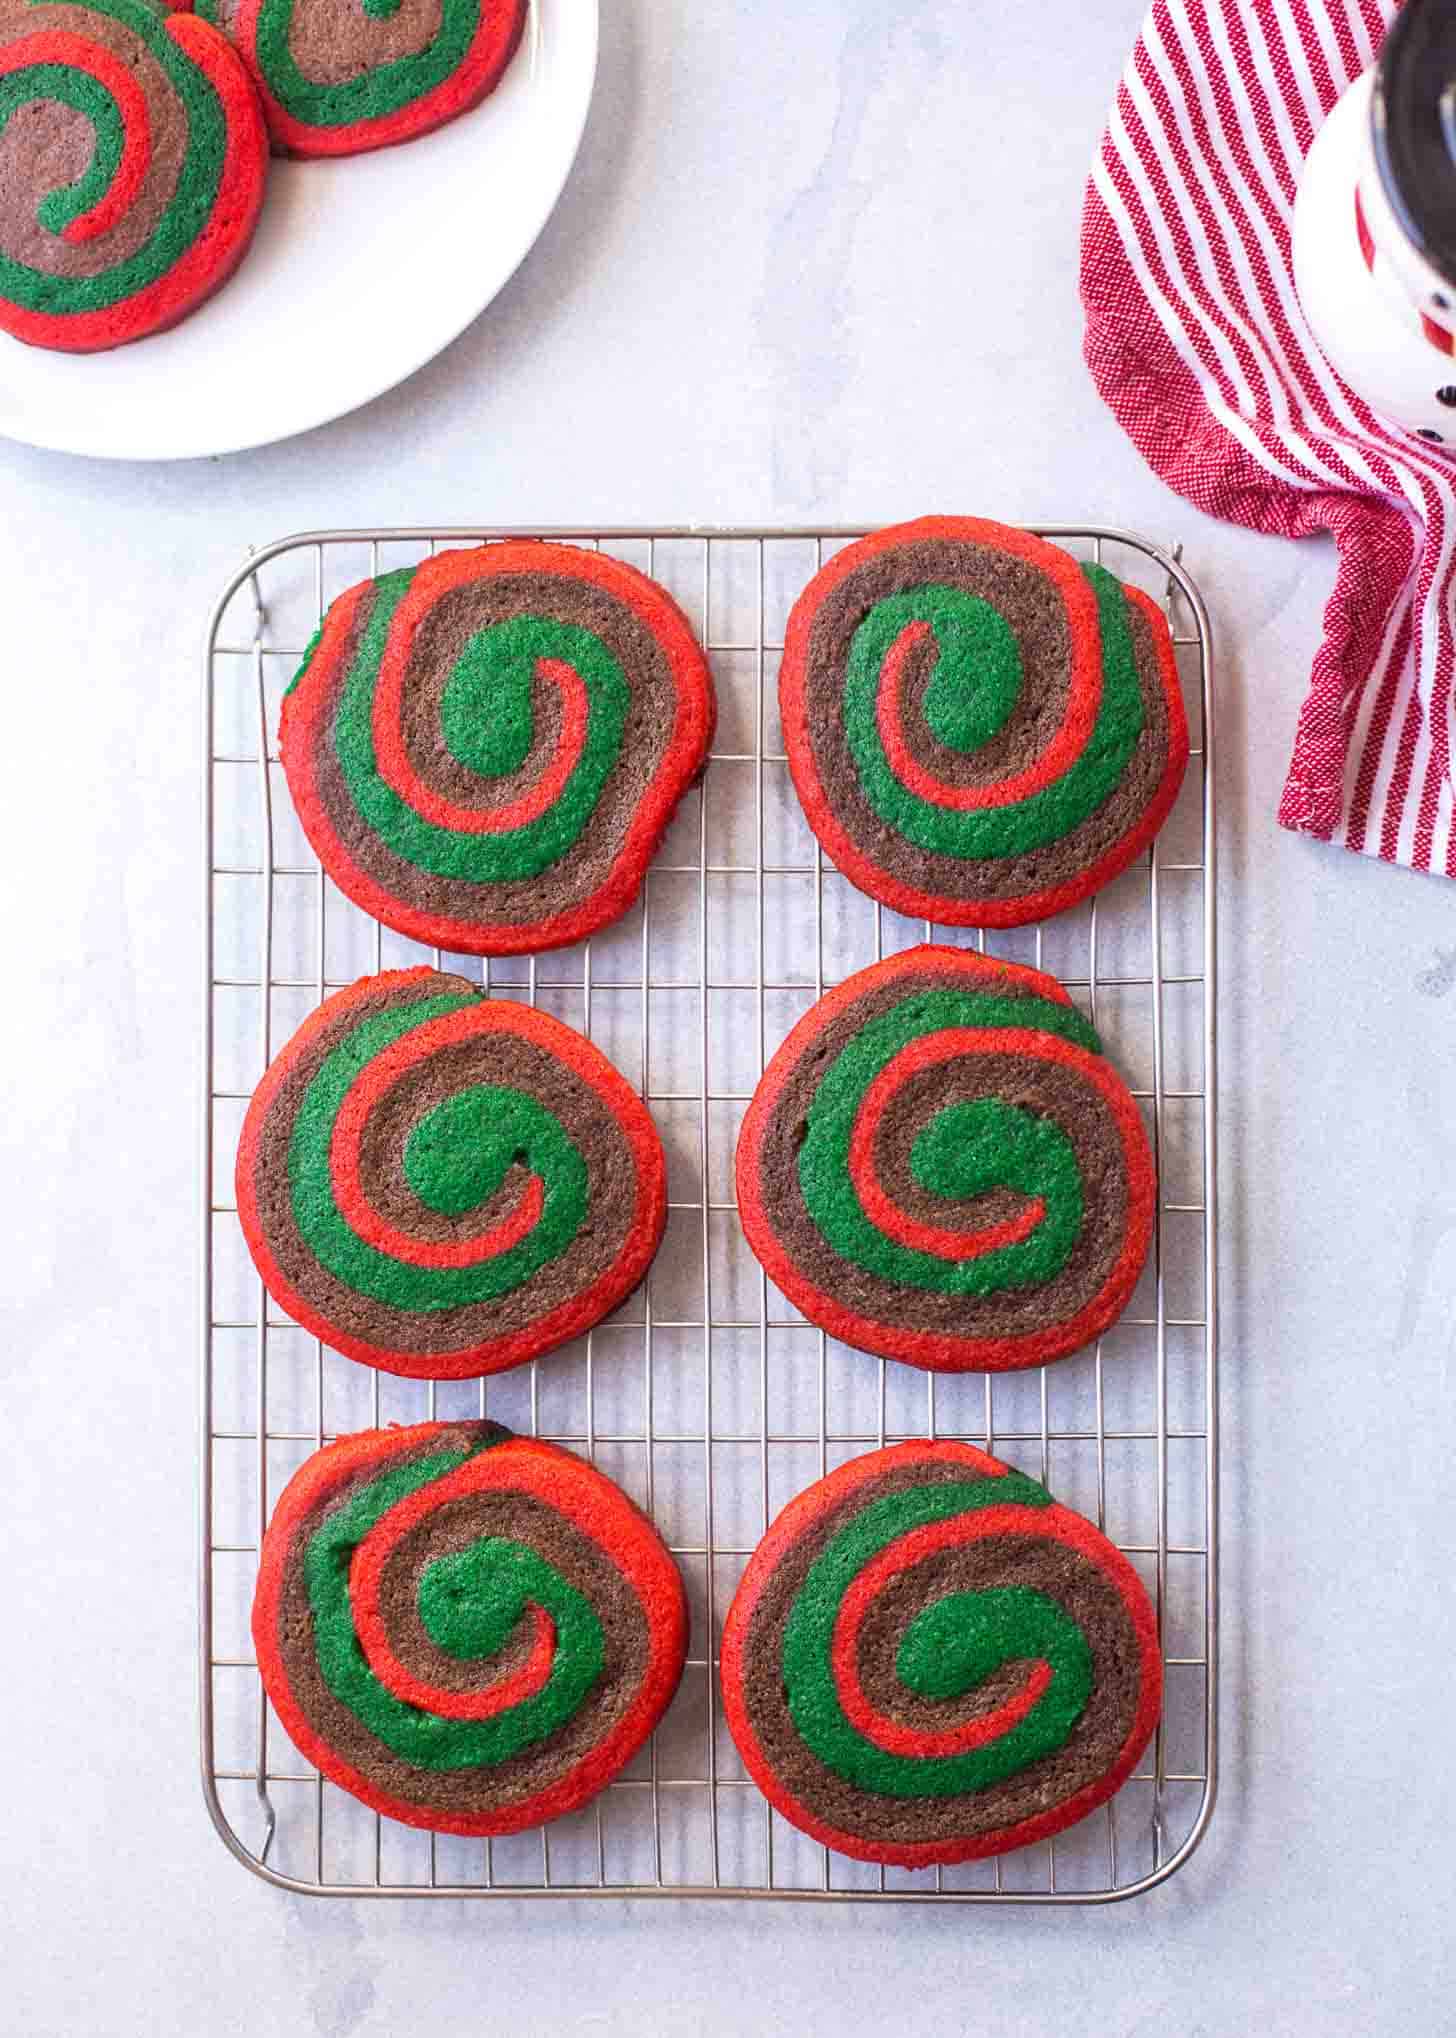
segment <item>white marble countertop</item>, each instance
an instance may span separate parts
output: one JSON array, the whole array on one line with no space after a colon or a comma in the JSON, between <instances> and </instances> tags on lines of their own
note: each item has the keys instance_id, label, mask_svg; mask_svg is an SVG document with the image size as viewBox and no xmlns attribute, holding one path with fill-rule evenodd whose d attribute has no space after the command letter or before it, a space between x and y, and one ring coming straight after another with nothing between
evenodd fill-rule
<instances>
[{"instance_id":1,"label":"white marble countertop","mask_svg":"<svg viewBox=\"0 0 1456 2038\"><path fill-rule=\"evenodd\" d=\"M186 2032L389 2038L403 2030L825 2032L913 2021L936 2033L1426 2033L1450 2028L1453 1972L1450 1510L1456 1304L1456 889L1279 833L1272 819L1334 557L1214 525L1162 489L1100 406L1080 365L1075 273L1081 182L1143 0L1089 0L1057 11L971 8L952 0L605 1L600 85L579 166L540 245L494 307L434 365L362 413L293 444L226 461L151 469L0 450L9 775L1 812L11 973L1 1194L8 1251L4 1403L11 1438L1 1599L11 1760L0 2028L24 2037ZM1149 1899L1099 1912L316 1903L248 1879L211 1833L196 1781L194 1671L197 656L206 602L246 545L310 525L377 522L885 520L936 506L1030 521L1082 517L1182 538L1220 632L1226 1541L1225 1787L1209 1839L1186 1870Z\"/></svg>"}]
</instances>

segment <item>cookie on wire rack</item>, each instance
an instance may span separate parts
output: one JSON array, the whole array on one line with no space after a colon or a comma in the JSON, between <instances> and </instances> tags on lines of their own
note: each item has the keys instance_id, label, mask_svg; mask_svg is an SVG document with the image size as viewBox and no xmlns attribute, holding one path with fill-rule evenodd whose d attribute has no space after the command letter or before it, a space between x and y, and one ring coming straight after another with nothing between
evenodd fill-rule
<instances>
[{"instance_id":1,"label":"cookie on wire rack","mask_svg":"<svg viewBox=\"0 0 1456 2038\"><path fill-rule=\"evenodd\" d=\"M415 1826L462 1835L506 1834L560 1818L596 1796L644 1744L678 1685L686 1650L687 1616L681 1577L653 1525L609 1478L566 1450L483 1422L437 1422L341 1437L309 1458L284 1489L263 1540L252 1621L257 1660L269 1698L292 1740L326 1777L381 1813Z\"/></svg>"},{"instance_id":2,"label":"cookie on wire rack","mask_svg":"<svg viewBox=\"0 0 1456 2038\"><path fill-rule=\"evenodd\" d=\"M831 1473L784 1508L750 1559L724 1625L721 1674L725 1717L751 1777L784 1817L826 1845L858 1859L914 1868L983 1858L1052 1837L1110 1798L1134 1770L1162 1710L1162 1666L1154 1610L1133 1566L1089 1521L1060 1505L1036 1482L967 1444L910 1441L867 1454Z\"/></svg>"},{"instance_id":3,"label":"cookie on wire rack","mask_svg":"<svg viewBox=\"0 0 1456 2038\"><path fill-rule=\"evenodd\" d=\"M774 1282L810 1320L857 1348L939 1371L1013 1370L1058 1359L1093 1341L1117 1319L1133 1293L1151 1242L1156 1195L1154 1160L1135 1099L1102 1051L1098 1035L1053 977L967 950L923 944L860 971L813 1005L772 1058L745 1114L736 1157L737 1201L748 1242Z\"/></svg>"},{"instance_id":4,"label":"cookie on wire rack","mask_svg":"<svg viewBox=\"0 0 1456 2038\"><path fill-rule=\"evenodd\" d=\"M0 329L36 347L69 352L103 351L157 333L185 318L229 278L249 246L264 196L269 151L257 97L240 59L220 33L188 12L169 12L144 0L0 0Z\"/></svg>"},{"instance_id":5,"label":"cookie on wire rack","mask_svg":"<svg viewBox=\"0 0 1456 2038\"><path fill-rule=\"evenodd\" d=\"M289 1315L339 1352L392 1373L428 1378L471 1377L518 1365L590 1329L639 1285L660 1242L666 1215L665 1159L659 1135L639 1096L588 1039L543 1011L489 996L466 979L425 967L371 976L325 999L269 1066L244 1119L236 1166L237 1205L244 1234L266 1288Z\"/></svg>"},{"instance_id":6,"label":"cookie on wire rack","mask_svg":"<svg viewBox=\"0 0 1456 2038\"><path fill-rule=\"evenodd\" d=\"M838 868L864 892L901 912L943 925L1011 926L1057 914L1107 884L1146 848L1172 808L1186 767L1189 735L1167 619L1149 596L1025 531L973 517L929 517L879 531L840 550L812 579L791 611L779 676L785 752L810 824Z\"/></svg>"},{"instance_id":7,"label":"cookie on wire rack","mask_svg":"<svg viewBox=\"0 0 1456 2038\"><path fill-rule=\"evenodd\" d=\"M451 551L354 587L334 601L283 703L280 753L301 824L325 868L347 895L380 921L422 942L460 954L534 952L581 940L630 908L673 812L706 763L716 720L710 671L689 624L665 590L629 565L579 547L529 539Z\"/></svg>"},{"instance_id":8,"label":"cookie on wire rack","mask_svg":"<svg viewBox=\"0 0 1456 2038\"><path fill-rule=\"evenodd\" d=\"M417 138L474 107L496 87L520 41L530 0L197 0L198 12L229 36L251 71L277 149L302 157L351 155Z\"/></svg>"}]
</instances>

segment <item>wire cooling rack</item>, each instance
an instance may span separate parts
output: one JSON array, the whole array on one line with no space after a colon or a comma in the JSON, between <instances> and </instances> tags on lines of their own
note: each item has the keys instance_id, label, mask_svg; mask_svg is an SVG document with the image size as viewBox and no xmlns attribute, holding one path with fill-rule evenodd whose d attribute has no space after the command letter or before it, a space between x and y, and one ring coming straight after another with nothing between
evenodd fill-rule
<instances>
[{"instance_id":1,"label":"wire cooling rack","mask_svg":"<svg viewBox=\"0 0 1456 2038\"><path fill-rule=\"evenodd\" d=\"M998 1376L934 1375L851 1351L806 1323L765 1279L739 1229L730 1174L738 1124L767 1056L825 987L934 930L874 905L827 865L797 807L782 750L774 683L787 609L814 569L859 530L392 530L306 533L262 548L226 583L206 640L206 923L200 1642L202 1786L213 1821L233 1854L267 1881L299 1892L357 1896L674 1896L1068 1905L1146 1892L1186 1862L1210 1820L1216 1776L1217 1523L1214 809L1210 640L1204 604L1178 557L1126 532L1050 525L1042 533L1150 591L1169 608L1194 746L1183 797L1150 853L1093 901L1038 927L996 935L933 931L1054 972L1088 1013L1136 1093L1157 1146L1161 1188L1155 1252L1127 1315L1091 1349L1044 1370ZM701 787L686 798L633 913L585 945L529 959L444 958L495 994L536 1002L587 1032L646 1094L669 1154L669 1231L646 1286L584 1340L489 1382L406 1382L351 1363L274 1312L249 1262L232 1199L235 1141L249 1095L272 1054L325 994L371 970L441 957L369 921L322 874L298 827L275 754L279 700L327 603L347 585L456 543L542 535L611 551L662 580L693 619L710 652L721 702L717 745ZM864 1449L927 1433L984 1445L1096 1520L1134 1561L1157 1606L1168 1688L1163 1722L1139 1772L1111 1803L1066 1834L996 1861L929 1871L882 1870L830 1854L773 1813L746 1776L720 1715L716 1660L723 1612L766 1522L801 1488ZM680 1692L646 1751L591 1807L539 1831L485 1842L428 1835L380 1818L321 1778L295 1751L262 1694L247 1628L260 1536L271 1506L297 1464L334 1435L386 1423L485 1414L588 1455L653 1514L684 1572L692 1610L690 1655Z\"/></svg>"}]
</instances>

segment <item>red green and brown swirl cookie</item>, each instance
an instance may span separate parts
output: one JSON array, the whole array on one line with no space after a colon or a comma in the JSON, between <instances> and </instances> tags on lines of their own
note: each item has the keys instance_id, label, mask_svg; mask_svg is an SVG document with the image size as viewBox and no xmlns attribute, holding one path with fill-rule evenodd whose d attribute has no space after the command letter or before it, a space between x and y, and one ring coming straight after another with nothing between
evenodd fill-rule
<instances>
[{"instance_id":1,"label":"red green and brown swirl cookie","mask_svg":"<svg viewBox=\"0 0 1456 2038\"><path fill-rule=\"evenodd\" d=\"M349 155L416 138L472 108L496 86L519 43L528 0L198 0L198 11L227 33L247 63L260 93L276 148L301 157Z\"/></svg>"},{"instance_id":2,"label":"red green and brown swirl cookie","mask_svg":"<svg viewBox=\"0 0 1456 2038\"><path fill-rule=\"evenodd\" d=\"M931 517L886 529L844 548L814 577L791 611L781 669L780 696L786 751L796 787L814 831L839 869L866 893L904 913L947 925L1009 926L1058 913L1108 883L1147 847L1173 805L1186 767L1189 736L1166 618L1148 596L1026 532L980 519Z\"/></svg>"},{"instance_id":3,"label":"red green and brown swirl cookie","mask_svg":"<svg viewBox=\"0 0 1456 2038\"><path fill-rule=\"evenodd\" d=\"M464 978L421 968L369 977L327 999L272 1062L245 1116L236 1166L237 1205L244 1234L268 1291L295 1320L346 1355L394 1373L431 1378L475 1376L517 1365L590 1329L640 1283L660 1242L667 1209L662 1142L640 1097L587 1039L549 1015L513 1001L489 998Z\"/></svg>"},{"instance_id":4,"label":"red green and brown swirl cookie","mask_svg":"<svg viewBox=\"0 0 1456 2038\"><path fill-rule=\"evenodd\" d=\"M448 553L353 588L334 602L283 704L281 755L302 824L324 866L341 889L376 918L414 938L458 952L497 954L540 950L580 940L627 911L683 792L704 768L716 720L711 676L688 622L662 588L624 563L577 547L536 541L513 541Z\"/></svg>"},{"instance_id":5,"label":"red green and brown swirl cookie","mask_svg":"<svg viewBox=\"0 0 1456 2038\"><path fill-rule=\"evenodd\" d=\"M463 1835L507 1834L569 1814L600 1792L646 1741L677 1687L685 1654L688 1618L680 1575L652 1524L611 1480L571 1453L484 1422L432 1423L344 1437L313 1455L286 1486L264 1537L252 1621L258 1663L269 1698L291 1739L325 1776L379 1812L412 1825Z\"/></svg>"},{"instance_id":6,"label":"red green and brown swirl cookie","mask_svg":"<svg viewBox=\"0 0 1456 2038\"><path fill-rule=\"evenodd\" d=\"M782 1815L826 1845L856 1858L914 1868L981 1858L1052 1837L1108 1799L1134 1770L1161 1714L1162 1670L1154 1610L1131 1564L1089 1521L1055 1502L1039 1484L970 1446L951 1442L908 1442L855 1459L802 1494L780 1514L751 1558L724 1625L721 1674L725 1715L749 1773Z\"/></svg>"},{"instance_id":7,"label":"red green and brown swirl cookie","mask_svg":"<svg viewBox=\"0 0 1456 2038\"><path fill-rule=\"evenodd\" d=\"M749 1243L777 1286L806 1316L852 1346L935 1370L1002 1370L1046 1363L1087 1345L1116 1319L1132 1295L1151 1241L1155 1201L1154 1163L1136 1101L1102 1052L1098 1036L1055 978L975 953L928 944L899 954L850 977L808 1011L773 1057L746 1112L736 1159L738 1205Z\"/></svg>"},{"instance_id":8,"label":"red green and brown swirl cookie","mask_svg":"<svg viewBox=\"0 0 1456 2038\"><path fill-rule=\"evenodd\" d=\"M0 328L31 345L63 351L99 352L176 324L227 280L248 247L261 205L269 159L259 103L242 63L220 33L186 12L169 13L145 0L0 0Z\"/></svg>"}]
</instances>

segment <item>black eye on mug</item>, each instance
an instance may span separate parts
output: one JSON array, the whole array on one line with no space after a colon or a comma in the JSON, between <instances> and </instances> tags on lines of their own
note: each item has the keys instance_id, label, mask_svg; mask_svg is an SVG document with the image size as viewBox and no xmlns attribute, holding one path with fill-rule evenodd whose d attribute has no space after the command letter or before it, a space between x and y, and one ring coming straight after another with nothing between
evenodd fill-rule
<instances>
[{"instance_id":1,"label":"black eye on mug","mask_svg":"<svg viewBox=\"0 0 1456 2038\"><path fill-rule=\"evenodd\" d=\"M1443 434L1431 428L1419 428L1418 433L1423 439L1443 444Z\"/></svg>"},{"instance_id":2,"label":"black eye on mug","mask_svg":"<svg viewBox=\"0 0 1456 2038\"><path fill-rule=\"evenodd\" d=\"M1449 384L1443 386L1436 391L1437 400L1445 407L1456 407L1456 384Z\"/></svg>"},{"instance_id":3,"label":"black eye on mug","mask_svg":"<svg viewBox=\"0 0 1456 2038\"><path fill-rule=\"evenodd\" d=\"M1447 295L1440 291L1434 291L1431 301L1434 306L1440 309L1449 309L1451 301Z\"/></svg>"}]
</instances>

